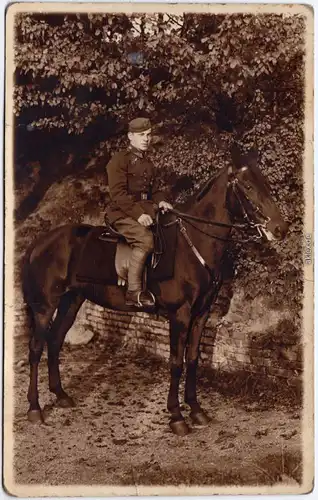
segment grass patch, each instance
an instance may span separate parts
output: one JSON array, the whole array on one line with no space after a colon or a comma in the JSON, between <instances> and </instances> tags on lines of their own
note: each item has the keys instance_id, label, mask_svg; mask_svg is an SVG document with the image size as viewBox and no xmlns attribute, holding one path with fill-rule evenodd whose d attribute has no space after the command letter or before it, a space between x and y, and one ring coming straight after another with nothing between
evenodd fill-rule
<instances>
[{"instance_id":1,"label":"grass patch","mask_svg":"<svg viewBox=\"0 0 318 500\"><path fill-rule=\"evenodd\" d=\"M130 473L125 474L123 478L123 484L130 485L133 477L134 484L152 486L178 485L191 486L273 486L279 483L284 484L301 484L302 478L302 459L300 453L294 453L289 452L280 454L269 454L259 460L250 461L243 461L240 467L233 468L231 464L223 463L223 466L218 467L200 464L200 467L196 468L184 465L180 466L174 464L170 467L161 467L159 463L145 463L134 466Z\"/></svg>"},{"instance_id":2,"label":"grass patch","mask_svg":"<svg viewBox=\"0 0 318 500\"><path fill-rule=\"evenodd\" d=\"M270 379L264 375L254 374L243 370L234 372L223 372L207 367L201 367L199 370L198 384L204 388L210 387L225 396L239 399L243 402L249 403L258 402L259 408L264 410L275 407L300 408L302 404L302 385L301 380L294 386L290 386L281 380Z\"/></svg>"}]
</instances>

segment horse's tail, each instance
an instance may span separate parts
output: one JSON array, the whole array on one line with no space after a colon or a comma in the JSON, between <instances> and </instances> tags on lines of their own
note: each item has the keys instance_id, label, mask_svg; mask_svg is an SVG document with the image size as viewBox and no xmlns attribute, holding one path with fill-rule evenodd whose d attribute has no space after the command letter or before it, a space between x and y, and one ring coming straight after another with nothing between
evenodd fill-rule
<instances>
[{"instance_id":1,"label":"horse's tail","mask_svg":"<svg viewBox=\"0 0 318 500\"><path fill-rule=\"evenodd\" d=\"M22 260L21 273L22 291L26 309L27 321L27 334L33 331L35 326L34 317L35 313L42 310L45 303L45 297L42 291L42 288L40 284L31 259L33 250L35 249L37 242L34 242L27 250Z\"/></svg>"},{"instance_id":2,"label":"horse's tail","mask_svg":"<svg viewBox=\"0 0 318 500\"><path fill-rule=\"evenodd\" d=\"M34 326L34 314L32 306L33 302L33 288L32 284L35 278L32 275L31 263L30 261L31 255L34 245L30 246L24 256L22 261L21 272L22 289L27 319L27 335L33 330Z\"/></svg>"}]
</instances>

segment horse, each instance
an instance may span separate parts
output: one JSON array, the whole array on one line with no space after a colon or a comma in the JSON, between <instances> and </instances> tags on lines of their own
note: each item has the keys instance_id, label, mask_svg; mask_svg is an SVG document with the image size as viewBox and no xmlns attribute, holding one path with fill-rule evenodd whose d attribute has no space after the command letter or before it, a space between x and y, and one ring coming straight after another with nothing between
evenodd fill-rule
<instances>
[{"instance_id":1,"label":"horse","mask_svg":"<svg viewBox=\"0 0 318 500\"><path fill-rule=\"evenodd\" d=\"M186 368L184 401L189 407L191 420L194 425L205 426L212 420L199 403L196 389L200 341L204 327L222 282L222 265L225 252L235 230L252 232L260 242L283 239L288 231L288 227L270 193L270 186L258 166L258 153L253 151L243 155L232 154L232 161L211 177L198 194L193 195L183 213L174 208L177 230L174 276L166 281L149 283L149 289L154 294L158 310L164 311L169 321L170 351L170 384L167 402L167 407L170 413L169 425L173 433L183 437L191 431L182 414L179 399L179 384L185 364ZM76 279L75 264L85 239L94 226L69 224L56 227L43 236L38 238L26 253L22 279L25 302L34 322L29 343L30 376L28 394L29 408L27 414L29 422L43 421L43 414L39 403L38 384L38 366L46 342L48 351L49 390L56 395L58 405L66 408L76 405L62 387L59 369L59 356L65 337L75 320L77 313L86 299L107 308L118 311L127 311L125 304L125 289L115 285L106 286L80 282Z\"/></svg>"}]
</instances>

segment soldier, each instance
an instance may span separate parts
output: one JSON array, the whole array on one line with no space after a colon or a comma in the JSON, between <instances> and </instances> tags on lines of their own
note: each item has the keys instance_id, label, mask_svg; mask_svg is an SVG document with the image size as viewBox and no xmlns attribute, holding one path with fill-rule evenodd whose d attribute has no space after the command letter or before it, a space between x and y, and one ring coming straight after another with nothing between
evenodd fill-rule
<instances>
[{"instance_id":1,"label":"soldier","mask_svg":"<svg viewBox=\"0 0 318 500\"><path fill-rule=\"evenodd\" d=\"M163 193L159 191L153 164L146 155L151 139L151 124L149 119L143 118L136 118L129 123L128 137L130 142L128 149L117 153L113 156L107 166L109 189L111 201L107 208L107 215L110 222L118 232L124 236L132 248L132 252L128 274L128 287L126 295L126 304L130 306L145 307L152 307L154 303L152 295L146 290L142 290L142 274L147 257L154 249L153 235L150 227L154 220L156 204L164 212L172 209L171 204L166 201Z\"/></svg>"}]
</instances>

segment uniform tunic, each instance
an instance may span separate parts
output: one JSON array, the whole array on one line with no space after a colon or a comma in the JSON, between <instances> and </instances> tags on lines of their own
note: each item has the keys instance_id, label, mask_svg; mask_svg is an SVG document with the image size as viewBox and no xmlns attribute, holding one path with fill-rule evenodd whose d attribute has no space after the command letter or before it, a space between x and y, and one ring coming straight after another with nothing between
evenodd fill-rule
<instances>
[{"instance_id":1,"label":"uniform tunic","mask_svg":"<svg viewBox=\"0 0 318 500\"><path fill-rule=\"evenodd\" d=\"M155 171L153 163L147 158L145 154L133 148L116 153L111 159L107 166L109 188L111 201L107 209L107 214L111 223L115 222L119 218L128 216L137 220L144 213L154 217L154 205L165 199L164 195L159 191L157 182L155 176Z\"/></svg>"},{"instance_id":2,"label":"uniform tunic","mask_svg":"<svg viewBox=\"0 0 318 500\"><path fill-rule=\"evenodd\" d=\"M148 252L152 250L153 246L153 239L151 230L143 226L137 222L139 217L143 214L147 214L154 218L155 214L154 205L165 200L165 196L158 188L158 182L156 179L154 166L144 153L131 147L124 151L121 151L115 154L108 163L107 169L110 197L111 200L107 208L107 215L109 220L116 228L120 232L125 236L128 242L133 246L137 246Z\"/></svg>"}]
</instances>

